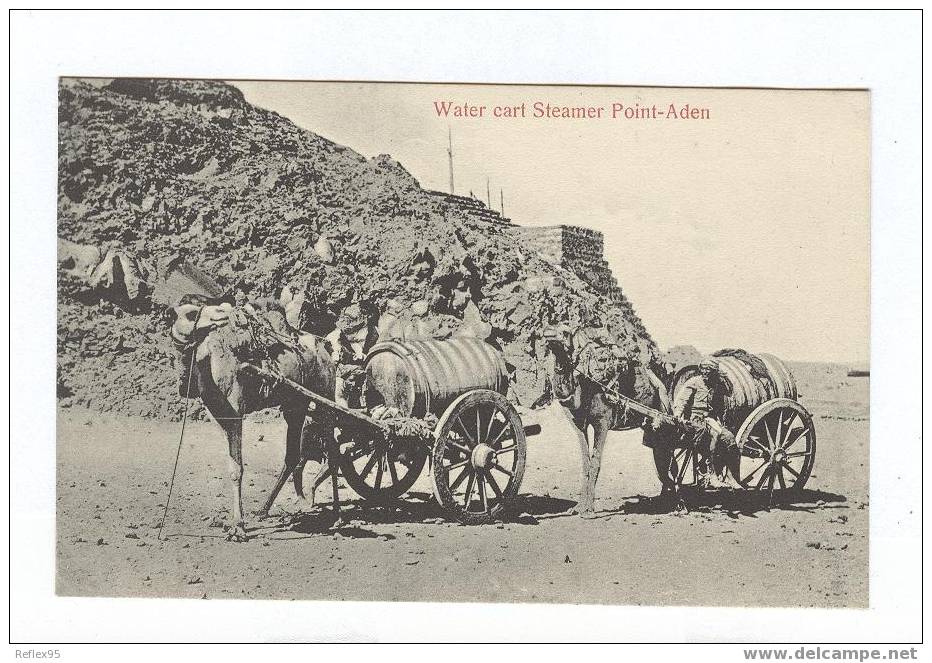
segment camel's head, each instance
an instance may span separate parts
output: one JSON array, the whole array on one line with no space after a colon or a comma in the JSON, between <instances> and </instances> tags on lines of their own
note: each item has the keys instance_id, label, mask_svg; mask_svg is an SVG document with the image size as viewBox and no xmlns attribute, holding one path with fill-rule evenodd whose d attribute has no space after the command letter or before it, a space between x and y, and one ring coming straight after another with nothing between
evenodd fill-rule
<instances>
[{"instance_id":1,"label":"camel's head","mask_svg":"<svg viewBox=\"0 0 932 663\"><path fill-rule=\"evenodd\" d=\"M574 369L572 362L573 352L573 333L567 325L546 326L542 334L546 350L545 358L549 361L550 378L553 389L553 395L559 400L564 401L574 396L577 386Z\"/></svg>"},{"instance_id":2,"label":"camel's head","mask_svg":"<svg viewBox=\"0 0 932 663\"><path fill-rule=\"evenodd\" d=\"M566 325L551 325L544 328L542 335L547 352L557 355L558 360L564 358L569 359L573 354L573 334L570 328Z\"/></svg>"}]
</instances>

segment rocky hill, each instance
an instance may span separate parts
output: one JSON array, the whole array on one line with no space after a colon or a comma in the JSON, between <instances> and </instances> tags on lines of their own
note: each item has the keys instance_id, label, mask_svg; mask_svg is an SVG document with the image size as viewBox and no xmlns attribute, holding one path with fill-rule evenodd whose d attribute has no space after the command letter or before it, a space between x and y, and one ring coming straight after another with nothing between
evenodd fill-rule
<instances>
[{"instance_id":1,"label":"rocky hill","mask_svg":"<svg viewBox=\"0 0 932 663\"><path fill-rule=\"evenodd\" d=\"M403 318L420 314L432 334L442 337L477 315L492 328L490 341L502 348L514 369L520 400L531 401L538 386L533 360L527 355L537 331L550 320L605 326L629 352L644 358L657 349L630 307L619 303L619 292L598 288L522 240L512 227L485 208L422 189L413 176L386 154L370 159L302 128L276 113L249 105L237 88L221 82L128 79L108 81L62 80L60 87L58 225L61 238L102 249L118 247L161 271L168 260L180 254L230 288L238 284L253 296L276 296L283 286L305 293L335 315L353 302L368 301ZM174 359L158 303L131 312L105 300L77 293L59 270L58 393L61 404L168 418L180 412ZM313 247L324 236L334 249L333 259L324 260Z\"/></svg>"}]
</instances>

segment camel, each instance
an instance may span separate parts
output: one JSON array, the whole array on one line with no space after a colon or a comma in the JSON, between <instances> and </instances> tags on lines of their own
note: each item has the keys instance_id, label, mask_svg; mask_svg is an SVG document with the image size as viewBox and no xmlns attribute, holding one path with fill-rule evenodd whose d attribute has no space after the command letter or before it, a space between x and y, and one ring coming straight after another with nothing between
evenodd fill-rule
<instances>
[{"instance_id":1,"label":"camel","mask_svg":"<svg viewBox=\"0 0 932 663\"><path fill-rule=\"evenodd\" d=\"M302 335L299 342L285 329L283 313L278 334L270 337L279 339L279 343L263 343L261 359L248 355L247 345L251 339L234 321L212 327L196 348L191 376L197 394L212 417L223 430L227 437L233 497L232 520L228 538L238 541L247 539L242 504L243 457L242 452L242 418L245 414L269 407L279 407L287 425L285 458L281 471L264 505L255 515L260 519L266 516L288 478L293 477L295 492L304 499L302 475L304 466L316 443L325 453L333 485L333 506L339 527L340 517L336 464L338 460L331 423L321 416L307 425L309 399L282 384L276 384L260 376L242 371L240 367L243 361L261 363L275 374L293 381L322 396L333 399L335 382L335 367L323 341L311 335ZM324 475L323 467L314 484L315 491Z\"/></svg>"},{"instance_id":2,"label":"camel","mask_svg":"<svg viewBox=\"0 0 932 663\"><path fill-rule=\"evenodd\" d=\"M601 465L603 448L609 431L621 431L644 427L644 444L652 448L657 467L670 467L672 459L672 445L664 443L673 432L659 422L646 422L643 416L627 409L606 395L606 388L584 375L577 368L575 343L580 339L565 327L547 327L544 333L547 354L551 359L550 373L553 394L560 404L559 409L573 426L577 434L582 464L581 497L574 512L588 518L594 516L594 496ZM666 413L671 413L670 397L662 381L645 366L625 359L622 363L622 373L613 387L615 391L653 409ZM659 474L664 494L676 493L676 483L668 472ZM592 431L590 448L590 426Z\"/></svg>"}]
</instances>

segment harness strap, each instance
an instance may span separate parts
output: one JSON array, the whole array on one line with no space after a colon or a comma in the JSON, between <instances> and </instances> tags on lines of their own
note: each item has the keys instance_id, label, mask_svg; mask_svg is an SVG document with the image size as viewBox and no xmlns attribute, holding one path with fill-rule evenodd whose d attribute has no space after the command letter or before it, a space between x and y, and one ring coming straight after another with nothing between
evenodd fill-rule
<instances>
[{"instance_id":1,"label":"harness strap","mask_svg":"<svg viewBox=\"0 0 932 663\"><path fill-rule=\"evenodd\" d=\"M629 404L635 400L622 394L608 384L603 383L590 376L584 374L577 369L573 371L580 376L586 378L600 387L606 392L618 399L622 406L625 416L627 416L629 409ZM670 416L667 413L657 410L658 414ZM655 409L648 406L642 406L653 411ZM612 381L612 385L617 383L617 379ZM642 416L647 417L648 415L638 412Z\"/></svg>"}]
</instances>

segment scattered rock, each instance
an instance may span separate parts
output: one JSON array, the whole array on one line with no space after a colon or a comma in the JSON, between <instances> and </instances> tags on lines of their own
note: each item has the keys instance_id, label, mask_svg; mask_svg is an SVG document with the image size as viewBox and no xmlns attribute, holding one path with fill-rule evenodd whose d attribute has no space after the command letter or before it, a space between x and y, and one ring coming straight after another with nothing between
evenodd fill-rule
<instances>
[{"instance_id":1,"label":"scattered rock","mask_svg":"<svg viewBox=\"0 0 932 663\"><path fill-rule=\"evenodd\" d=\"M442 339L459 333L495 337L513 370L514 393L523 404L532 404L545 388L534 344L547 320L576 320L606 329L629 354L643 357L657 349L605 266L599 233L569 226L547 229L514 226L480 201L426 190L397 162L384 154L369 159L296 125L280 115L248 104L236 88L218 81L138 80L95 85L76 79L62 79L58 106L58 230L63 240L85 246L93 255L105 255L104 279L81 283L64 263L59 267L58 392L62 407L79 406L162 419L180 419L185 404L179 399L176 360L159 308L172 300L165 278L168 260L182 252L196 257L198 267L230 290L244 283L250 299L282 295L294 321L295 306L336 319L365 300L376 303L379 316L395 316L391 339L425 334ZM207 97L211 111L192 112ZM194 408L192 418L203 418L203 409Z\"/></svg>"}]
</instances>

